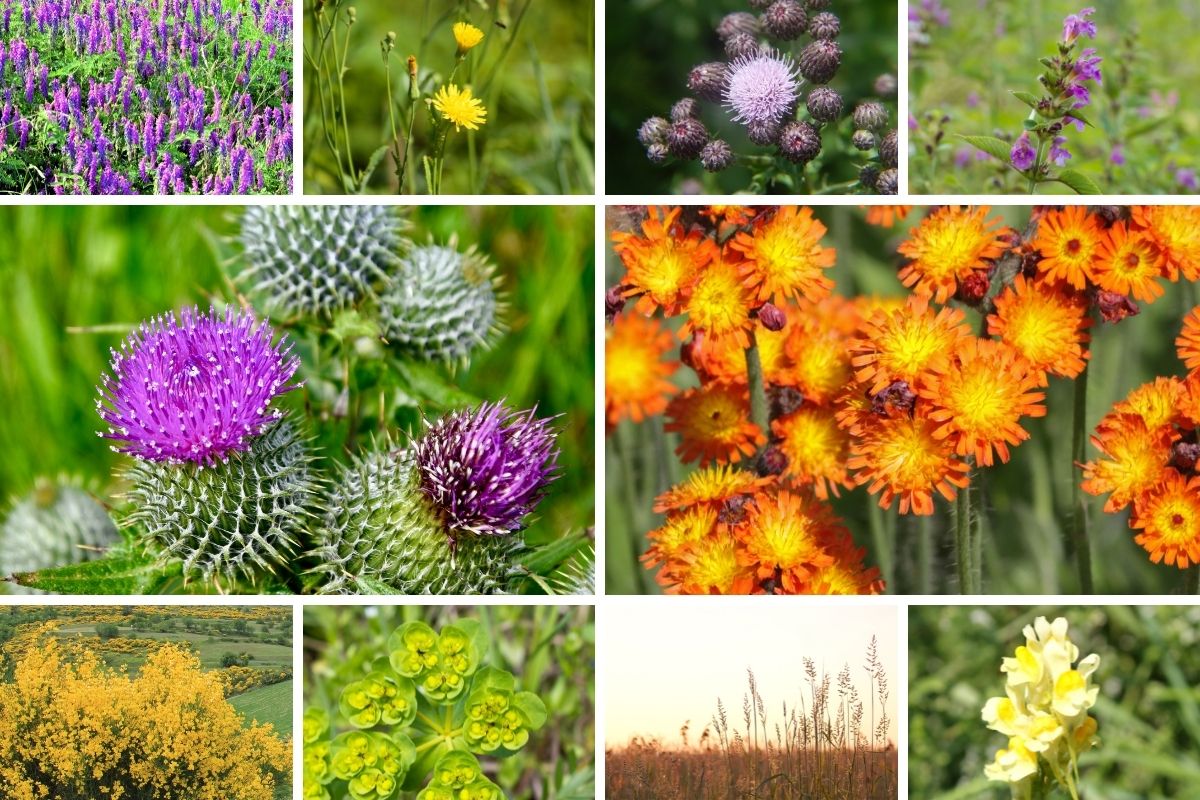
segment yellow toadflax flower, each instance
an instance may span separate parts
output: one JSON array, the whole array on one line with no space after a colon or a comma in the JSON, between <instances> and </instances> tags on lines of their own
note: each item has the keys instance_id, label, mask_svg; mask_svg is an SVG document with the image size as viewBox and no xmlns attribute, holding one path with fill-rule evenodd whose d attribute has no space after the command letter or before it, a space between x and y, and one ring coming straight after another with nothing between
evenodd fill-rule
<instances>
[{"instance_id":1,"label":"yellow toadflax flower","mask_svg":"<svg viewBox=\"0 0 1200 800\"><path fill-rule=\"evenodd\" d=\"M460 21L455 23L452 28L453 35L457 45L459 55L463 55L481 42L485 35L482 30L469 23Z\"/></svg>"},{"instance_id":2,"label":"yellow toadflax flower","mask_svg":"<svg viewBox=\"0 0 1200 800\"><path fill-rule=\"evenodd\" d=\"M434 108L448 121L454 124L457 131L464 127L470 130L477 130L486 120L487 112L480 99L472 97L470 86L460 89L453 84L441 87L435 94L432 101Z\"/></svg>"}]
</instances>

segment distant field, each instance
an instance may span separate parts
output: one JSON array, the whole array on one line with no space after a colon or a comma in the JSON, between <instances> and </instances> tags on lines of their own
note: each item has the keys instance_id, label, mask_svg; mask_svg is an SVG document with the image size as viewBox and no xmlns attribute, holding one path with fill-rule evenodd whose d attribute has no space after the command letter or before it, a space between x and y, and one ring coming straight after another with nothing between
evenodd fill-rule
<instances>
[{"instance_id":1,"label":"distant field","mask_svg":"<svg viewBox=\"0 0 1200 800\"><path fill-rule=\"evenodd\" d=\"M121 637L130 637L192 643L200 655L202 666L207 669L220 668L220 658L227 653L248 653L253 657L249 666L258 667L292 667L292 653L290 647L256 641L252 638L255 634L237 635L232 637L214 636L208 633L138 631L126 626L117 626ZM61 638L74 638L81 634L86 637L95 637L95 623L80 623L61 626L54 633ZM115 653L106 653L105 661L114 665L125 662L131 669L142 664L143 658Z\"/></svg>"},{"instance_id":2,"label":"distant field","mask_svg":"<svg viewBox=\"0 0 1200 800\"><path fill-rule=\"evenodd\" d=\"M276 732L283 736L289 736L293 729L292 720L293 680L258 688L230 698L229 702L245 717L247 723L254 722L274 725Z\"/></svg>"}]
</instances>

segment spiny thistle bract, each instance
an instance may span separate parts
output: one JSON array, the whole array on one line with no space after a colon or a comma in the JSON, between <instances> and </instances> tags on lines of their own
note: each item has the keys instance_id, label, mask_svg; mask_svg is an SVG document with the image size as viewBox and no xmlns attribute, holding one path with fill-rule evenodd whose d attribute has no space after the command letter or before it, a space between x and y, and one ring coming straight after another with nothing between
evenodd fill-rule
<instances>
[{"instance_id":1,"label":"spiny thistle bract","mask_svg":"<svg viewBox=\"0 0 1200 800\"><path fill-rule=\"evenodd\" d=\"M550 420L534 417L535 410L514 411L499 403L484 403L476 408L456 411L431 424L413 447L422 492L436 507L445 525L456 534L505 535L520 529L524 520L544 494L545 487L555 478L558 452Z\"/></svg>"},{"instance_id":2,"label":"spiny thistle bract","mask_svg":"<svg viewBox=\"0 0 1200 800\"><path fill-rule=\"evenodd\" d=\"M13 504L0 529L0 574L8 575L82 562L95 555L95 549L115 544L119 539L117 528L104 507L74 481L61 478L57 480L38 479L32 492Z\"/></svg>"},{"instance_id":3,"label":"spiny thistle bract","mask_svg":"<svg viewBox=\"0 0 1200 800\"><path fill-rule=\"evenodd\" d=\"M431 244L413 248L402 261L395 279L380 298L380 311L384 336L402 355L423 361L465 362L476 348L486 345L499 330L498 314L501 309L494 287L494 265L473 247L460 253L453 238L447 246Z\"/></svg>"},{"instance_id":4,"label":"spiny thistle bract","mask_svg":"<svg viewBox=\"0 0 1200 800\"><path fill-rule=\"evenodd\" d=\"M317 546L312 555L318 564L313 571L323 579L318 591L333 593L358 591L357 580L380 582L402 594L469 594L502 592L513 572L513 557L523 546L518 537L452 536L442 522L435 507L419 490L419 477L411 455L402 450L380 448L341 468L341 473L327 497L325 514L316 536Z\"/></svg>"},{"instance_id":5,"label":"spiny thistle bract","mask_svg":"<svg viewBox=\"0 0 1200 800\"><path fill-rule=\"evenodd\" d=\"M270 403L277 396L297 387L289 382L300 364L284 339L273 345L273 330L264 322L257 322L251 312L238 312L230 305L221 315L213 308L204 316L195 308L183 308L178 318L173 311L144 322L122 343L120 352L112 349L111 376L104 374L96 403L98 414L110 427L97 435L121 443L113 449L145 460L212 465L248 448L250 441L283 414Z\"/></svg>"},{"instance_id":6,"label":"spiny thistle bract","mask_svg":"<svg viewBox=\"0 0 1200 800\"><path fill-rule=\"evenodd\" d=\"M248 206L242 217L240 235L246 266L236 279L251 295L262 299L268 311L292 315L326 316L367 299L376 299L378 290L389 283L400 262L400 254L409 244L405 236L409 225L390 206L350 205L346 206Z\"/></svg>"},{"instance_id":7,"label":"spiny thistle bract","mask_svg":"<svg viewBox=\"0 0 1200 800\"><path fill-rule=\"evenodd\" d=\"M182 559L185 575L216 581L245 577L253 581L264 572L272 572L289 562L297 551L300 535L305 531L320 487L306 444L289 420L283 418L252 442L248 450L234 453L224 463L212 468L192 463L176 464L137 459L126 476L133 486L127 494L133 508L128 524L140 524L149 539L162 547L166 556Z\"/></svg>"}]
</instances>

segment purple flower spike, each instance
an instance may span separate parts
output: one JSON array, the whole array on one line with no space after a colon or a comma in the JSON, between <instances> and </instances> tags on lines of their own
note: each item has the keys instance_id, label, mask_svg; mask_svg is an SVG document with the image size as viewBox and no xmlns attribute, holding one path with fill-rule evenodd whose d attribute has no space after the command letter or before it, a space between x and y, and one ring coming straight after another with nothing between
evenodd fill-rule
<instances>
[{"instance_id":1,"label":"purple flower spike","mask_svg":"<svg viewBox=\"0 0 1200 800\"><path fill-rule=\"evenodd\" d=\"M104 373L96 404L99 415L108 425L108 432L97 434L122 444L112 449L149 461L192 462L207 466L227 459L231 452L247 450L252 440L283 415L270 407L273 398L297 387L289 382L298 367L299 359L291 354L291 344L272 344L273 331L265 322L257 323L252 314L227 307L222 317L214 308L203 316L194 308L181 310L178 321L173 311L141 324L111 356L112 377Z\"/></svg>"},{"instance_id":2,"label":"purple flower spike","mask_svg":"<svg viewBox=\"0 0 1200 800\"><path fill-rule=\"evenodd\" d=\"M1096 55L1096 48L1085 48L1076 61L1073 68L1073 73L1078 80L1093 80L1099 83L1103 82L1099 65L1103 59Z\"/></svg>"},{"instance_id":3,"label":"purple flower spike","mask_svg":"<svg viewBox=\"0 0 1200 800\"><path fill-rule=\"evenodd\" d=\"M1063 27L1063 41L1070 43L1080 36L1086 36L1094 39L1097 32L1096 24L1086 19L1095 13L1095 7L1085 7L1077 14L1068 15L1064 20Z\"/></svg>"},{"instance_id":4,"label":"purple flower spike","mask_svg":"<svg viewBox=\"0 0 1200 800\"><path fill-rule=\"evenodd\" d=\"M506 535L517 531L543 495L546 486L555 478L558 452L549 419L536 419L535 410L513 411L500 403L484 403L477 408L456 411L431 424L414 446L421 491L438 509L446 526L453 532L466 532L483 535Z\"/></svg>"},{"instance_id":5,"label":"purple flower spike","mask_svg":"<svg viewBox=\"0 0 1200 800\"><path fill-rule=\"evenodd\" d=\"M1010 152L1010 160L1013 166L1022 171L1030 169L1034 164L1036 160L1037 154L1035 149L1032 145L1028 132L1023 132L1014 144Z\"/></svg>"},{"instance_id":6,"label":"purple flower spike","mask_svg":"<svg viewBox=\"0 0 1200 800\"><path fill-rule=\"evenodd\" d=\"M1056 136L1053 141L1048 156L1049 160L1062 167L1072 156L1065 146L1066 138L1062 136Z\"/></svg>"},{"instance_id":7,"label":"purple flower spike","mask_svg":"<svg viewBox=\"0 0 1200 800\"><path fill-rule=\"evenodd\" d=\"M772 125L778 123L795 110L799 89L796 66L788 56L775 53L766 53L739 57L730 66L724 93L724 102L731 112L734 121L744 124Z\"/></svg>"}]
</instances>

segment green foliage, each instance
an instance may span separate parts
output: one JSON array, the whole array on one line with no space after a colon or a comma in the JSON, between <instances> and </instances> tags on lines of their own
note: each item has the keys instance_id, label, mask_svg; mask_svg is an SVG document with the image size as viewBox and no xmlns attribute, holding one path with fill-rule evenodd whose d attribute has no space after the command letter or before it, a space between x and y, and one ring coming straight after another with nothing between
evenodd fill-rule
<instances>
[{"instance_id":1,"label":"green foliage","mask_svg":"<svg viewBox=\"0 0 1200 800\"><path fill-rule=\"evenodd\" d=\"M101 641L106 641L115 638L119 635L119 629L115 624L109 623L101 623L96 626L95 630L98 637Z\"/></svg>"},{"instance_id":2,"label":"green foliage","mask_svg":"<svg viewBox=\"0 0 1200 800\"><path fill-rule=\"evenodd\" d=\"M1024 640L1020 630L1038 616L1066 616L1081 653L1099 653L1102 665L1094 679L1101 692L1092 712L1099 723L1100 746L1080 758L1080 796L1094 800L1187 797L1200 779L1200 760L1195 755L1200 744L1200 657L1196 656L1195 632L1200 621L1200 609L1189 606L1022 607L913 606L909 614L909 796L938 800L1008 799L1008 786L984 779L983 766L1004 743L979 717L986 698L1001 693L997 661Z\"/></svg>"},{"instance_id":3,"label":"green foliage","mask_svg":"<svg viewBox=\"0 0 1200 800\"><path fill-rule=\"evenodd\" d=\"M243 717L247 724L256 723L273 725L277 733L283 736L290 735L293 727L292 714L293 680L289 680L260 687L229 698L229 702Z\"/></svg>"}]
</instances>

